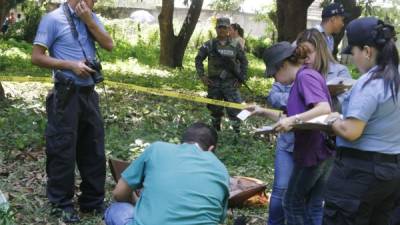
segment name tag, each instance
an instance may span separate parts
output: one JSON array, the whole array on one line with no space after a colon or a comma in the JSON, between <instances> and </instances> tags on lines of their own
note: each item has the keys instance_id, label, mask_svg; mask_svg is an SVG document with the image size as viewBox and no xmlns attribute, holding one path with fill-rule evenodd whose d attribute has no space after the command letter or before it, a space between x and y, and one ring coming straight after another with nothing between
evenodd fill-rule
<instances>
[{"instance_id":1,"label":"name tag","mask_svg":"<svg viewBox=\"0 0 400 225\"><path fill-rule=\"evenodd\" d=\"M233 57L234 57L235 53L233 50L225 49L218 49L218 51L222 56Z\"/></svg>"}]
</instances>

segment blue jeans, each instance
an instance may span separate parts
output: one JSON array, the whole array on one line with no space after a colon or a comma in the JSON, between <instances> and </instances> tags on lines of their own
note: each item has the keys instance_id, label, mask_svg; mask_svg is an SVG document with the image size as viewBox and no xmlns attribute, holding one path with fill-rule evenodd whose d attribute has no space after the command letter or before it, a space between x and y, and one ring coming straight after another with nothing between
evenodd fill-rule
<instances>
[{"instance_id":1,"label":"blue jeans","mask_svg":"<svg viewBox=\"0 0 400 225\"><path fill-rule=\"evenodd\" d=\"M286 219L286 225L322 225L323 209L323 196L328 178L333 164L333 158L329 158L321 162L317 165L309 167L299 167L295 165L290 179L288 188L285 195L284 202L284 208Z\"/></svg>"},{"instance_id":2,"label":"blue jeans","mask_svg":"<svg viewBox=\"0 0 400 225\"><path fill-rule=\"evenodd\" d=\"M289 181L294 165L292 153L293 149L294 141L294 133L283 133L278 137L276 145L276 151L274 169L274 180L269 207L269 212L268 225L285 225L285 217L283 207L283 198L285 193L288 186Z\"/></svg>"},{"instance_id":3,"label":"blue jeans","mask_svg":"<svg viewBox=\"0 0 400 225\"><path fill-rule=\"evenodd\" d=\"M104 216L104 220L106 225L126 225L133 224L134 220L134 207L132 204L123 202L115 202L110 205L107 209Z\"/></svg>"}]
</instances>

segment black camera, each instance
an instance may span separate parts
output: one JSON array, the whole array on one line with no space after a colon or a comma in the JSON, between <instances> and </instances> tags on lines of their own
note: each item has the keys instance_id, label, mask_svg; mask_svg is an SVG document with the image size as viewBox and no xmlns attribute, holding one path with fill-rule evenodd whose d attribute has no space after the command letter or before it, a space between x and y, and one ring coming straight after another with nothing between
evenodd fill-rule
<instances>
[{"instance_id":1,"label":"black camera","mask_svg":"<svg viewBox=\"0 0 400 225\"><path fill-rule=\"evenodd\" d=\"M104 79L102 72L101 73L102 67L100 61L96 59L95 59L88 61L88 59L85 63L87 66L94 70L93 74L92 72L91 74L92 78L96 84L101 82L105 80Z\"/></svg>"}]
</instances>

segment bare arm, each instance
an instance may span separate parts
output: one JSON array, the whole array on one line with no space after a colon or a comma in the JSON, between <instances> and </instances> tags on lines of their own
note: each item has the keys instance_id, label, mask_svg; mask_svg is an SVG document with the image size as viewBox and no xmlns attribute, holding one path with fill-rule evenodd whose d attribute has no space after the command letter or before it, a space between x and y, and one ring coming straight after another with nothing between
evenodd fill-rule
<instances>
[{"instance_id":1,"label":"bare arm","mask_svg":"<svg viewBox=\"0 0 400 225\"><path fill-rule=\"evenodd\" d=\"M112 194L114 199L119 202L130 202L130 203L134 202L133 195L133 191L123 179L119 179L119 180Z\"/></svg>"},{"instance_id":2,"label":"bare arm","mask_svg":"<svg viewBox=\"0 0 400 225\"><path fill-rule=\"evenodd\" d=\"M92 10L88 7L84 1L80 1L82 2L78 3L75 9L77 14L87 26L90 32L101 47L109 51L113 50L113 41L109 34L105 31L102 30L96 23L92 16Z\"/></svg>"},{"instance_id":3,"label":"bare arm","mask_svg":"<svg viewBox=\"0 0 400 225\"><path fill-rule=\"evenodd\" d=\"M292 116L283 119L279 121L277 127L277 131L288 131L292 129L292 125L295 123L296 119L298 119L302 121L307 121L314 118L325 114L328 114L332 111L328 102L319 102L311 109L302 113Z\"/></svg>"},{"instance_id":4,"label":"bare arm","mask_svg":"<svg viewBox=\"0 0 400 225\"><path fill-rule=\"evenodd\" d=\"M297 118L301 120L302 121L307 121L314 118L322 115L331 113L331 109L329 103L327 102L319 102L312 108L311 109L300 114L297 114Z\"/></svg>"},{"instance_id":5,"label":"bare arm","mask_svg":"<svg viewBox=\"0 0 400 225\"><path fill-rule=\"evenodd\" d=\"M86 77L90 75L90 73L94 72L92 69L85 65L83 61L76 61L62 60L51 57L47 55L46 54L46 48L40 45L34 45L32 50L32 54L31 58L32 64L37 65L37 66L47 68L54 69L71 70L76 74L83 77Z\"/></svg>"},{"instance_id":6,"label":"bare arm","mask_svg":"<svg viewBox=\"0 0 400 225\"><path fill-rule=\"evenodd\" d=\"M252 105L254 106L250 106L246 107L246 111L247 110L251 112L251 115L256 115L268 117L271 120L275 121L279 121L280 118L282 114L282 111L265 108L263 108L257 105Z\"/></svg>"},{"instance_id":7,"label":"bare arm","mask_svg":"<svg viewBox=\"0 0 400 225\"><path fill-rule=\"evenodd\" d=\"M349 141L354 141L358 139L362 134L365 128L366 124L364 121L357 119L353 118L349 118L342 120L339 113L333 113L329 116L328 120L331 119L336 119L332 124L332 128L335 134Z\"/></svg>"}]
</instances>

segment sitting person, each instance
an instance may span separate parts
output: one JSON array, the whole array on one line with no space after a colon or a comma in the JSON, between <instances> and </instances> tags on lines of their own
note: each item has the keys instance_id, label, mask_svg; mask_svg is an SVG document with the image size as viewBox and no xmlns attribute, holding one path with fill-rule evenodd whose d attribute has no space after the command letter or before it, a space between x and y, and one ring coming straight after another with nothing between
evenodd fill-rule
<instances>
[{"instance_id":1,"label":"sitting person","mask_svg":"<svg viewBox=\"0 0 400 225\"><path fill-rule=\"evenodd\" d=\"M116 202L109 207L105 214L105 221L107 225L170 225L204 224L211 225L224 223L229 195L229 176L226 168L212 152L215 148L217 143L217 134L215 130L202 123L196 123L187 128L183 135L183 143L178 145L161 142L156 142L150 145L122 174L113 192L113 196ZM132 205L133 191L141 188L141 194L135 206Z\"/></svg>"}]
</instances>

